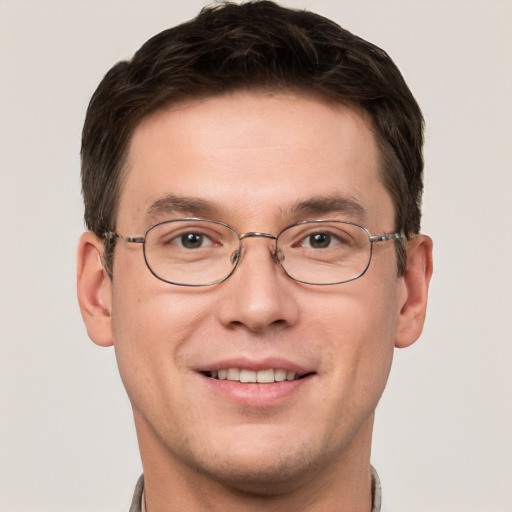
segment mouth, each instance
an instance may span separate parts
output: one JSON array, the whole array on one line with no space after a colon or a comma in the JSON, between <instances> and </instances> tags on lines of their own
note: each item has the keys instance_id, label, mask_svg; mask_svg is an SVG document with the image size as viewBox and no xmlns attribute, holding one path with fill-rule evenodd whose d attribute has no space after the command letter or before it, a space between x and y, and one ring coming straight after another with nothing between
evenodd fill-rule
<instances>
[{"instance_id":1,"label":"mouth","mask_svg":"<svg viewBox=\"0 0 512 512\"><path fill-rule=\"evenodd\" d=\"M292 360L274 357L258 360L240 357L211 363L195 370L202 378L208 389L213 393L212 397L220 397L219 407L231 402L243 406L246 413L249 409L260 411L264 409L295 404L299 397L309 396L311 389L315 389L314 384L317 380L318 373L311 367L305 367Z\"/></svg>"},{"instance_id":2,"label":"mouth","mask_svg":"<svg viewBox=\"0 0 512 512\"><path fill-rule=\"evenodd\" d=\"M201 372L204 376L217 380L225 380L235 382L245 383L272 384L277 382L296 381L304 378L312 374L313 372L302 374L298 372L281 368L271 368L259 370L258 371L244 368L231 367L229 368L223 368L218 370Z\"/></svg>"}]
</instances>

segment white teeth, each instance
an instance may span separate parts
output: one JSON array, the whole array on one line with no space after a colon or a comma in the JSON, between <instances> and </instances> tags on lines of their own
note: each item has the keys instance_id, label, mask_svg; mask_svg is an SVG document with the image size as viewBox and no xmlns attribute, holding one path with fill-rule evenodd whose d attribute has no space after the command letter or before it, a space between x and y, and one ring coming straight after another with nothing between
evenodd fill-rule
<instances>
[{"instance_id":1,"label":"white teeth","mask_svg":"<svg viewBox=\"0 0 512 512\"><path fill-rule=\"evenodd\" d=\"M274 375L275 381L280 382L285 381L286 379L287 374L286 370L279 369L274 371Z\"/></svg>"},{"instance_id":2,"label":"white teeth","mask_svg":"<svg viewBox=\"0 0 512 512\"><path fill-rule=\"evenodd\" d=\"M295 371L287 371L283 369L267 369L258 371L236 368L228 368L216 371L212 371L210 377L222 380L236 381L244 383L268 383L288 381L292 381L298 379L299 377Z\"/></svg>"},{"instance_id":3,"label":"white teeth","mask_svg":"<svg viewBox=\"0 0 512 512\"><path fill-rule=\"evenodd\" d=\"M256 381L256 371L255 371L244 369L240 370L240 382L245 383L255 383Z\"/></svg>"},{"instance_id":4,"label":"white teeth","mask_svg":"<svg viewBox=\"0 0 512 512\"><path fill-rule=\"evenodd\" d=\"M237 368L229 368L227 371L227 380L233 381L237 381L240 380L240 370Z\"/></svg>"},{"instance_id":5,"label":"white teeth","mask_svg":"<svg viewBox=\"0 0 512 512\"><path fill-rule=\"evenodd\" d=\"M256 379L258 383L270 383L274 382L274 370L270 369L268 370L262 370L257 372Z\"/></svg>"}]
</instances>

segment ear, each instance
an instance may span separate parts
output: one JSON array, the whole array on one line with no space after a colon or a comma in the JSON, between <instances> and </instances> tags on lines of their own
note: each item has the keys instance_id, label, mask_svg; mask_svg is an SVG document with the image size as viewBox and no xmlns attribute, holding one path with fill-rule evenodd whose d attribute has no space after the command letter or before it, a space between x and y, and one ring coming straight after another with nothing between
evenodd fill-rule
<instances>
[{"instance_id":1,"label":"ear","mask_svg":"<svg viewBox=\"0 0 512 512\"><path fill-rule=\"evenodd\" d=\"M113 345L111 322L111 281L102 264L103 241L91 232L85 232L80 238L78 249L77 264L77 289L78 299L83 320L90 338L93 342L101 346L109 346Z\"/></svg>"},{"instance_id":2,"label":"ear","mask_svg":"<svg viewBox=\"0 0 512 512\"><path fill-rule=\"evenodd\" d=\"M395 343L396 348L403 348L411 345L418 339L422 331L425 319L429 285L433 269L432 254L433 243L429 236L419 235L410 241L407 247L407 261L405 274L402 278L403 295L398 316Z\"/></svg>"}]
</instances>

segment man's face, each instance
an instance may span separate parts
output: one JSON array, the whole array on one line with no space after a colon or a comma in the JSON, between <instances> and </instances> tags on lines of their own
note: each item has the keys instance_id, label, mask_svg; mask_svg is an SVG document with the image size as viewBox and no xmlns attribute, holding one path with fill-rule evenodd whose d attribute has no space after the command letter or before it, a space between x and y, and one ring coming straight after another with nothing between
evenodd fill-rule
<instances>
[{"instance_id":1,"label":"man's face","mask_svg":"<svg viewBox=\"0 0 512 512\"><path fill-rule=\"evenodd\" d=\"M202 473L218 480L244 486L299 481L315 471L329 471L356 454L368 453L374 410L386 382L391 363L397 318L404 299L403 279L397 277L394 243L375 244L370 268L362 278L341 285L317 286L293 282L272 259L273 239L248 238L240 265L229 279L217 285L198 288L175 286L156 279L145 266L141 244L116 243L112 290L112 332L121 375L132 403L143 459L148 453L177 470ZM355 109L331 105L303 96L244 92L177 105L145 119L135 130L127 161L127 176L121 192L116 231L125 236L141 236L150 225L164 220L198 216L224 222L243 232L279 233L284 227L302 220L339 219L363 224L373 235L394 232L394 207L380 179L378 150L368 122ZM208 372L230 368L246 370L286 370L304 377L297 380L262 384L213 379ZM326 199L335 196L358 204L359 209L336 210ZM301 208L301 204L315 199L317 210Z\"/></svg>"}]
</instances>

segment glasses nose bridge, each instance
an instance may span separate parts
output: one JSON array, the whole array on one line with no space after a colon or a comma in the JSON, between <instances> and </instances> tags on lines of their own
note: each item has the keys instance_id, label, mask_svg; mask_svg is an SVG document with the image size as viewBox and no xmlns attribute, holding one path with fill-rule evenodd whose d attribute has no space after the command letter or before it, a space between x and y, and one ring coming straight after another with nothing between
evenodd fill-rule
<instances>
[{"instance_id":1,"label":"glasses nose bridge","mask_svg":"<svg viewBox=\"0 0 512 512\"><path fill-rule=\"evenodd\" d=\"M271 255L274 260L278 263L280 262L276 256L277 246L277 242L278 236L269 233L259 232L248 232L239 234L238 235L240 243L240 254L238 255L241 260L245 251L245 247L242 243L243 240L250 238L263 238L271 240L275 240L276 244Z\"/></svg>"},{"instance_id":2,"label":"glasses nose bridge","mask_svg":"<svg viewBox=\"0 0 512 512\"><path fill-rule=\"evenodd\" d=\"M245 239L246 238L253 238L258 237L270 239L277 240L277 236L272 234L260 232L247 232L238 235L240 241Z\"/></svg>"}]
</instances>

